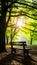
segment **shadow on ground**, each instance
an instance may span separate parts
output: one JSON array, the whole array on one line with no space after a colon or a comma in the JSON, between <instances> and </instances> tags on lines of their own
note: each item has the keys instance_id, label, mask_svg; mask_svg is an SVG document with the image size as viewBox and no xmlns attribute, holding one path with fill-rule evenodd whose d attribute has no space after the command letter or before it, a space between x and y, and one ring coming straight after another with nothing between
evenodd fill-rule
<instances>
[{"instance_id":1,"label":"shadow on ground","mask_svg":"<svg viewBox=\"0 0 37 65\"><path fill-rule=\"evenodd\" d=\"M25 56L25 57L19 54L8 54L8 55L0 60L0 65L37 65L37 62L30 56Z\"/></svg>"}]
</instances>

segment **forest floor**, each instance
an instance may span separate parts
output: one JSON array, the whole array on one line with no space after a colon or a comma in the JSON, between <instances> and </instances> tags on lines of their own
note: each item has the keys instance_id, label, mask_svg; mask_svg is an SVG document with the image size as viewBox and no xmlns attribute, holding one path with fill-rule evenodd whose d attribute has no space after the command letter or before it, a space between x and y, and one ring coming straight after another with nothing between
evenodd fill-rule
<instances>
[{"instance_id":1,"label":"forest floor","mask_svg":"<svg viewBox=\"0 0 37 65\"><path fill-rule=\"evenodd\" d=\"M11 54L11 50L10 49L6 49L9 51L0 53L0 65L37 65L37 51L36 50L32 50L29 54L29 56L25 56L24 58L23 53L23 51L19 50L18 49L16 54Z\"/></svg>"}]
</instances>

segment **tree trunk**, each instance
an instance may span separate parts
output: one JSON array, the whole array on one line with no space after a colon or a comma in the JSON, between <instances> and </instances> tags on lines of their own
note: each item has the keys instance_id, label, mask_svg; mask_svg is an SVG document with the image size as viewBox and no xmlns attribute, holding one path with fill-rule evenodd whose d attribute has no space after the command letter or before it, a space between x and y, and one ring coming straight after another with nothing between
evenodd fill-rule
<instances>
[{"instance_id":1,"label":"tree trunk","mask_svg":"<svg viewBox=\"0 0 37 65\"><path fill-rule=\"evenodd\" d=\"M32 37L31 39L31 43L30 43L32 46Z\"/></svg>"},{"instance_id":2,"label":"tree trunk","mask_svg":"<svg viewBox=\"0 0 37 65\"><path fill-rule=\"evenodd\" d=\"M6 22L6 9L5 4L5 0L1 0L1 13L0 24L0 52L6 51L5 46L5 30L6 26L5 28Z\"/></svg>"},{"instance_id":3,"label":"tree trunk","mask_svg":"<svg viewBox=\"0 0 37 65\"><path fill-rule=\"evenodd\" d=\"M0 52L6 51L5 50L5 29L2 19L0 22Z\"/></svg>"}]
</instances>

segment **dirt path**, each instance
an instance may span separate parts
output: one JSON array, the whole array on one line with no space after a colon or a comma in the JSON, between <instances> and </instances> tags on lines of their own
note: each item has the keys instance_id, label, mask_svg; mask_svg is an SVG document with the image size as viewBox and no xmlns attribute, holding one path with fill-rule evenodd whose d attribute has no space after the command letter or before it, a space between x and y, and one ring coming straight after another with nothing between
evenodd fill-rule
<instances>
[{"instance_id":1,"label":"dirt path","mask_svg":"<svg viewBox=\"0 0 37 65\"><path fill-rule=\"evenodd\" d=\"M32 54L30 53L28 57L26 56L25 58L22 54L24 53L21 51L17 51L17 53L15 54L11 54L10 51L8 52L0 53L0 65L37 65L37 55L36 54Z\"/></svg>"}]
</instances>

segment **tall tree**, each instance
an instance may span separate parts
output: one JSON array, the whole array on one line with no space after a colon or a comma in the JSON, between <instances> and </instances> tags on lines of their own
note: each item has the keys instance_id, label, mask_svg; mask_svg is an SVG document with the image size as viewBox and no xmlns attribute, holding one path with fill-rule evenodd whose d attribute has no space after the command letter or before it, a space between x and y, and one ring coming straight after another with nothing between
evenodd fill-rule
<instances>
[{"instance_id":1,"label":"tall tree","mask_svg":"<svg viewBox=\"0 0 37 65\"><path fill-rule=\"evenodd\" d=\"M7 0L2 0L0 1L1 3L1 10L0 23L0 52L5 51L6 51L5 46L5 33L7 26L8 23L10 18L10 13L9 11L9 16L7 22L6 21L6 16L8 8L8 6L10 8L11 7L11 3L10 6L9 6L8 5L7 2L8 4L8 0L6 1ZM13 1L11 1L9 2L12 3L13 5ZM15 1L16 0L14 0L14 1ZM11 12L11 9L10 10ZM6 5L6 4L7 4L7 5Z\"/></svg>"},{"instance_id":2,"label":"tall tree","mask_svg":"<svg viewBox=\"0 0 37 65\"><path fill-rule=\"evenodd\" d=\"M1 1L1 15L0 26L0 52L3 51L5 51L5 28L6 16L6 7L5 9L6 5L5 7L5 0L4 1L2 0Z\"/></svg>"}]
</instances>

